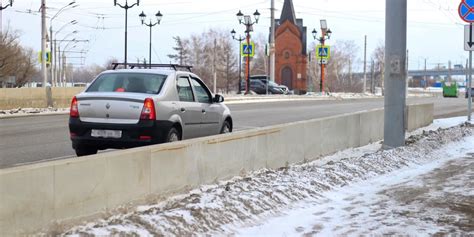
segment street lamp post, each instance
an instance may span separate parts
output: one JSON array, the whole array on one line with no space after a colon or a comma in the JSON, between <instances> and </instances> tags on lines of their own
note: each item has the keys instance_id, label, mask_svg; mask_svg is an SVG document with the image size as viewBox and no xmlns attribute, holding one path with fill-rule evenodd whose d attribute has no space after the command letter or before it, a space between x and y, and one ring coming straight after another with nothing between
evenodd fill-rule
<instances>
[{"instance_id":1,"label":"street lamp post","mask_svg":"<svg viewBox=\"0 0 474 237\"><path fill-rule=\"evenodd\" d=\"M238 39L235 37L236 33L237 32L233 29L231 32L232 38L237 41L239 42L239 77L239 82L238 87L239 89L238 94L240 94L242 90L242 71L241 67L242 61L242 56L240 51L240 47L241 47L243 41L246 40L246 37L242 37L240 34Z\"/></svg>"},{"instance_id":2,"label":"street lamp post","mask_svg":"<svg viewBox=\"0 0 474 237\"><path fill-rule=\"evenodd\" d=\"M8 4L4 6L2 6L2 4L1 0L0 1L0 36L2 33L3 24L2 20L3 16L2 15L2 11L9 7L12 7L13 5L13 0L10 0Z\"/></svg>"},{"instance_id":3,"label":"street lamp post","mask_svg":"<svg viewBox=\"0 0 474 237\"><path fill-rule=\"evenodd\" d=\"M149 41L149 67L151 70L152 58L152 28L155 26L160 24L163 16L159 10L157 14L155 14L155 16L157 21L154 24L150 18L150 23L145 23L146 18L146 14L142 11L142 12L139 16L141 20L142 25L144 25L149 27L150 40Z\"/></svg>"},{"instance_id":4,"label":"street lamp post","mask_svg":"<svg viewBox=\"0 0 474 237\"><path fill-rule=\"evenodd\" d=\"M248 47L250 47L250 34L253 30L253 25L258 23L260 16L260 14L257 9L256 12L253 14L255 19L255 22L253 22L251 16L249 15L244 15L239 9L239 11L236 15L240 24L242 24L246 26L246 38ZM251 50L247 49L247 56L246 63L247 61L246 74L246 81L247 79L246 88L246 94L249 94L250 90L250 51ZM254 50L256 49L251 49Z\"/></svg>"},{"instance_id":5,"label":"street lamp post","mask_svg":"<svg viewBox=\"0 0 474 237\"><path fill-rule=\"evenodd\" d=\"M57 36L65 27L69 25L74 25L78 23L76 22L78 21L74 20L63 25L59 30L54 33L54 37L50 36L55 39L50 43L54 44L53 49L51 52L52 56L52 61L53 59L52 66L52 76L53 86L57 86L57 62L60 61L56 58L60 56L57 53Z\"/></svg>"},{"instance_id":6,"label":"street lamp post","mask_svg":"<svg viewBox=\"0 0 474 237\"><path fill-rule=\"evenodd\" d=\"M127 38L128 31L127 33L128 23L128 9L132 8L135 6L139 6L139 0L137 0L137 2L131 5L128 5L128 1L126 0L126 1L125 5L120 5L122 4L117 3L117 0L114 0L114 6L118 6L124 9L125 9L125 52L124 61L125 69L127 66L127 44L128 36Z\"/></svg>"},{"instance_id":7,"label":"street lamp post","mask_svg":"<svg viewBox=\"0 0 474 237\"><path fill-rule=\"evenodd\" d=\"M9 7L12 7L13 5L13 0L10 0L8 4L6 6L2 6L1 3L0 1L0 11L5 9Z\"/></svg>"},{"instance_id":8,"label":"street lamp post","mask_svg":"<svg viewBox=\"0 0 474 237\"><path fill-rule=\"evenodd\" d=\"M312 32L314 39L319 41L319 43L323 46L325 46L325 41L330 39L332 32L330 29L328 29L326 20L321 20L321 32L322 34L320 38L318 39L317 36L317 32L314 28ZM325 69L325 64L323 64L323 59L321 56L320 62L321 72L320 91L322 93L324 93L324 89ZM319 55L319 52L315 52L318 53Z\"/></svg>"}]
</instances>

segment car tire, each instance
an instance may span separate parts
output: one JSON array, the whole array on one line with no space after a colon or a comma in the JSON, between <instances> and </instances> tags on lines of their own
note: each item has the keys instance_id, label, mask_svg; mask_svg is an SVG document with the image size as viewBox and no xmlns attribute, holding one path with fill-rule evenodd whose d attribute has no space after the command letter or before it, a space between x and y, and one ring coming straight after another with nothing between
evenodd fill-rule
<instances>
[{"instance_id":1,"label":"car tire","mask_svg":"<svg viewBox=\"0 0 474 237\"><path fill-rule=\"evenodd\" d=\"M231 133L232 131L231 125L229 121L227 119L226 122L225 120L221 129L220 134L224 134Z\"/></svg>"},{"instance_id":2,"label":"car tire","mask_svg":"<svg viewBox=\"0 0 474 237\"><path fill-rule=\"evenodd\" d=\"M97 154L98 150L97 148L89 147L79 147L75 149L75 150L77 157L79 157L93 155Z\"/></svg>"},{"instance_id":3,"label":"car tire","mask_svg":"<svg viewBox=\"0 0 474 237\"><path fill-rule=\"evenodd\" d=\"M174 127L172 127L168 132L166 137L166 141L165 142L167 143L180 141L181 139L181 135L179 131Z\"/></svg>"}]
</instances>

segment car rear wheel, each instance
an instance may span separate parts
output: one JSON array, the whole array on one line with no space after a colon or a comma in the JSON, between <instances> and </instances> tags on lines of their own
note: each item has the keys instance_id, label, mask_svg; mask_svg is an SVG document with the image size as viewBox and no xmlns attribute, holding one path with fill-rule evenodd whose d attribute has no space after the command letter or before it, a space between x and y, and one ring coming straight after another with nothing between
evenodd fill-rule
<instances>
[{"instance_id":1,"label":"car rear wheel","mask_svg":"<svg viewBox=\"0 0 474 237\"><path fill-rule=\"evenodd\" d=\"M221 134L224 134L231 133L231 127L230 122L226 120L223 125L222 129L221 130Z\"/></svg>"},{"instance_id":2,"label":"car rear wheel","mask_svg":"<svg viewBox=\"0 0 474 237\"><path fill-rule=\"evenodd\" d=\"M178 130L174 127L172 127L169 131L167 135L166 142L176 142L181 140L181 135Z\"/></svg>"},{"instance_id":3,"label":"car rear wheel","mask_svg":"<svg viewBox=\"0 0 474 237\"><path fill-rule=\"evenodd\" d=\"M97 154L98 150L99 149L88 147L79 147L75 149L76 154L78 157L92 155Z\"/></svg>"}]
</instances>

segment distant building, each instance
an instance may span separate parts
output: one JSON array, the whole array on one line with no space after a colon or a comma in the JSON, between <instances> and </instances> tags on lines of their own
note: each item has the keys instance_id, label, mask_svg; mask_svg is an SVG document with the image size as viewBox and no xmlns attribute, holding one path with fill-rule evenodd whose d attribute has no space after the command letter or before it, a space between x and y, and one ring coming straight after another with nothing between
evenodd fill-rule
<instances>
[{"instance_id":1,"label":"distant building","mask_svg":"<svg viewBox=\"0 0 474 237\"><path fill-rule=\"evenodd\" d=\"M307 36L307 28L303 24L303 20L296 17L292 0L285 0L282 12L280 19L276 20L275 45L276 60L275 73L275 79L276 83L286 85L290 90L294 90L295 94L301 94L306 93L307 87Z\"/></svg>"}]
</instances>

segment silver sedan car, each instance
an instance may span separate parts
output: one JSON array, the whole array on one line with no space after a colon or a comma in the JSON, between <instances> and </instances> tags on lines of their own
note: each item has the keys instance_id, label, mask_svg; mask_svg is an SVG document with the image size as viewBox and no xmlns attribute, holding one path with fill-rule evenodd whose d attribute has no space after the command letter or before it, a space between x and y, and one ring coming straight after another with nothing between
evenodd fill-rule
<instances>
[{"instance_id":1,"label":"silver sedan car","mask_svg":"<svg viewBox=\"0 0 474 237\"><path fill-rule=\"evenodd\" d=\"M209 89L198 76L190 72L177 70L153 69L124 69L104 72L98 76L84 92L79 94L74 97L71 104L69 126L71 140L77 156L96 154L98 150L128 148L175 141L179 140L232 132L233 124L231 113L227 106L223 104L224 98L217 94L213 96Z\"/></svg>"}]
</instances>

